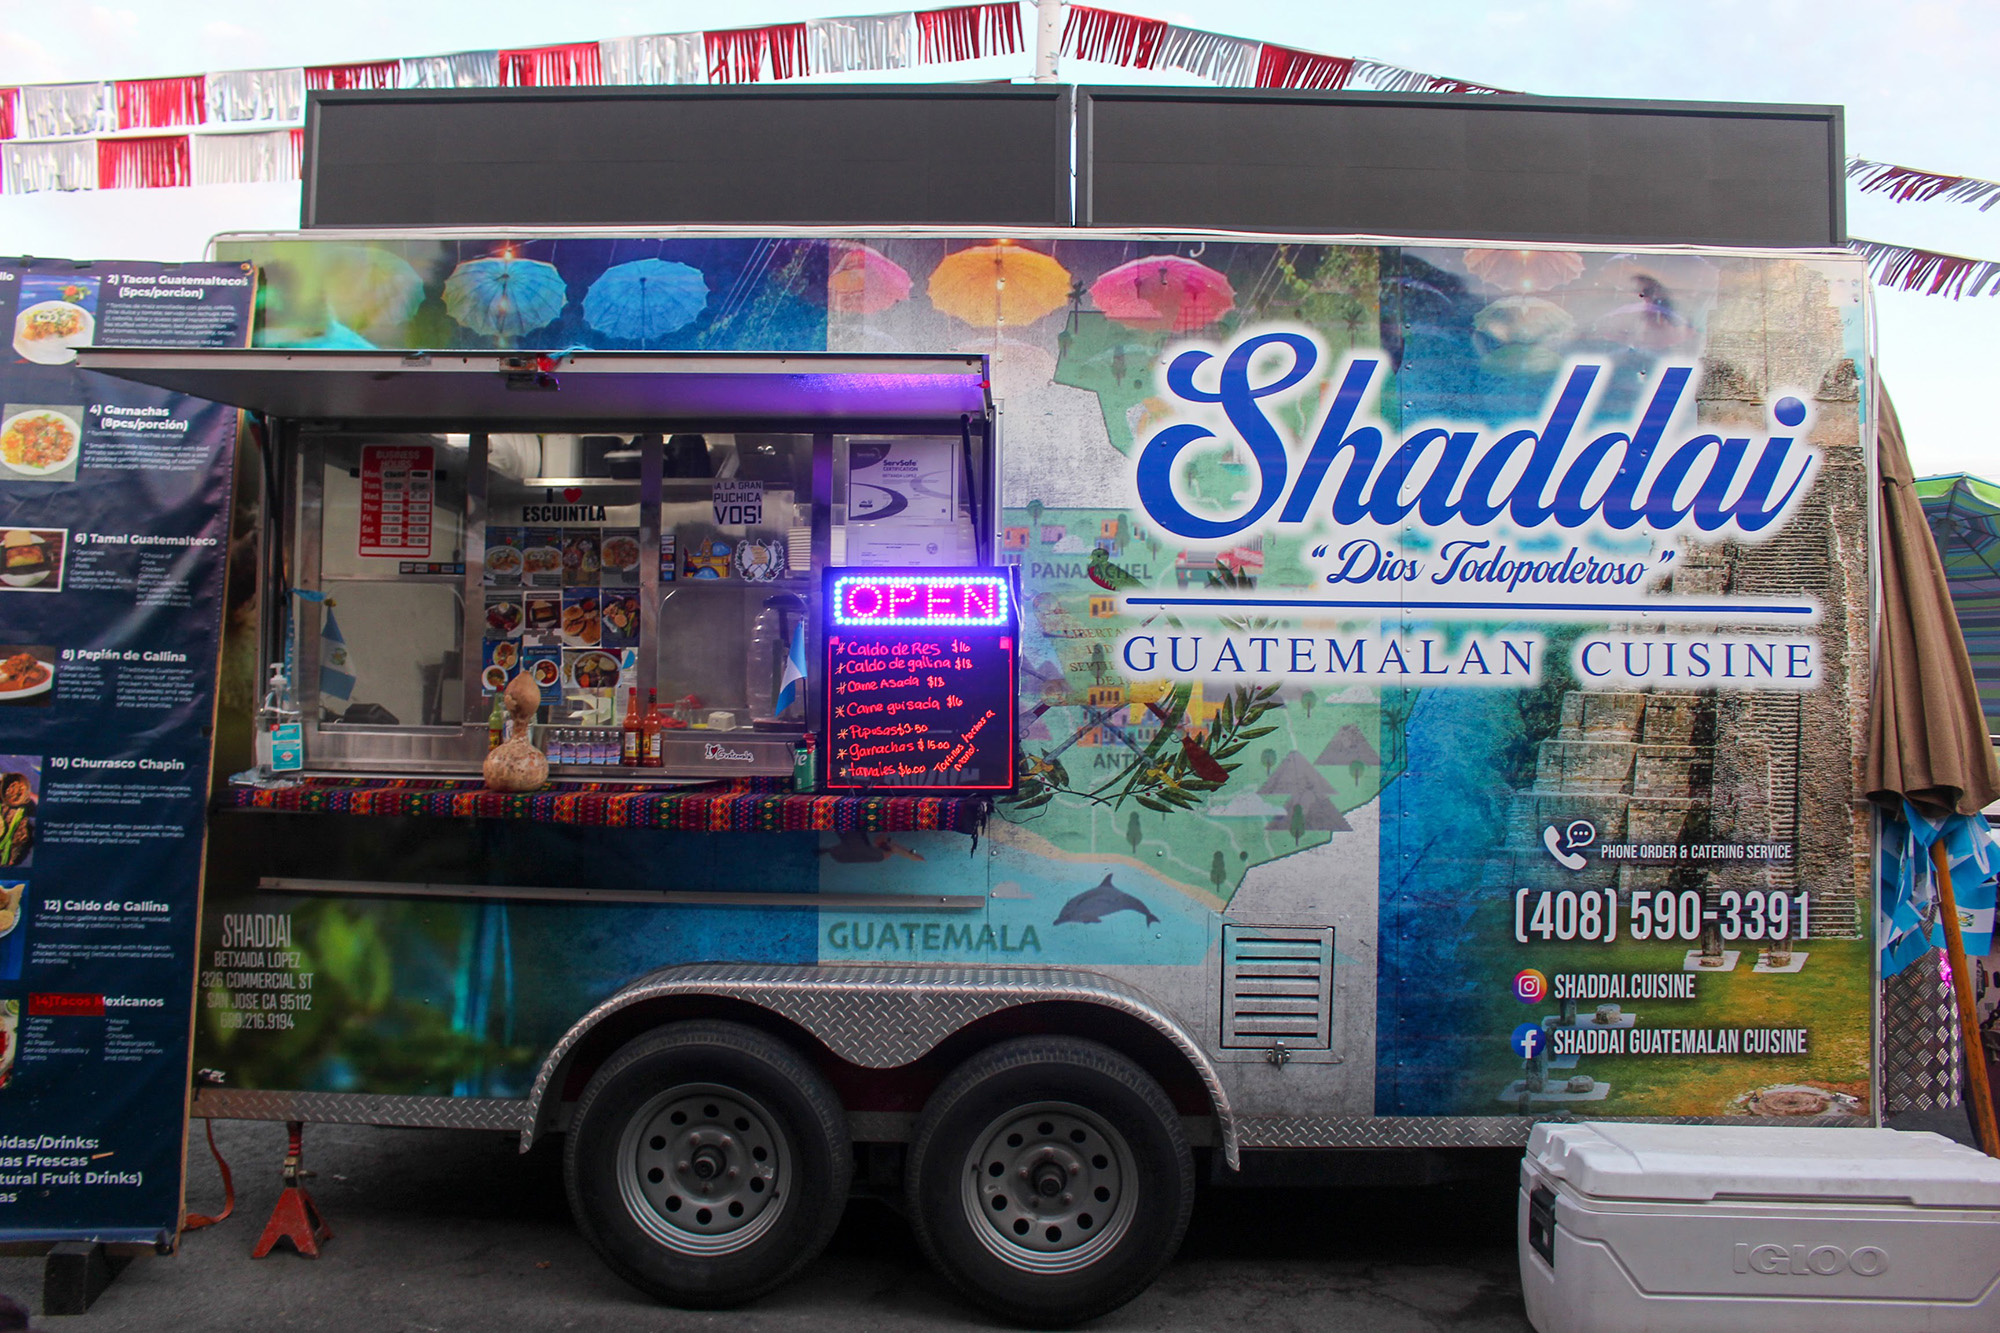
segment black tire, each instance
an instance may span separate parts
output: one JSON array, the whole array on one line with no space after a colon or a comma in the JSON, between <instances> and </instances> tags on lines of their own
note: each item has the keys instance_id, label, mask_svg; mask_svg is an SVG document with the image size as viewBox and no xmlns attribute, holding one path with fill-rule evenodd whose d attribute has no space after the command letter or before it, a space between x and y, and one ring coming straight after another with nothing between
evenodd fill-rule
<instances>
[{"instance_id":1,"label":"black tire","mask_svg":"<svg viewBox=\"0 0 2000 1333\"><path fill-rule=\"evenodd\" d=\"M626 1280L669 1304L699 1308L725 1307L753 1299L791 1278L823 1250L842 1214L852 1173L852 1153L841 1103L824 1079L792 1049L752 1028L726 1022L686 1022L632 1040L597 1071L580 1099L565 1145L565 1178L572 1211L582 1232L610 1267Z\"/></svg>"},{"instance_id":2,"label":"black tire","mask_svg":"<svg viewBox=\"0 0 2000 1333\"><path fill-rule=\"evenodd\" d=\"M1176 1253L1188 1224L1194 1193L1192 1158L1175 1109L1157 1083L1133 1062L1099 1043L1067 1038L1024 1038L998 1044L954 1071L934 1093L920 1119L905 1172L909 1212L927 1258L980 1306L1020 1323L1041 1327L1068 1325L1100 1315L1131 1300L1151 1283Z\"/></svg>"}]
</instances>

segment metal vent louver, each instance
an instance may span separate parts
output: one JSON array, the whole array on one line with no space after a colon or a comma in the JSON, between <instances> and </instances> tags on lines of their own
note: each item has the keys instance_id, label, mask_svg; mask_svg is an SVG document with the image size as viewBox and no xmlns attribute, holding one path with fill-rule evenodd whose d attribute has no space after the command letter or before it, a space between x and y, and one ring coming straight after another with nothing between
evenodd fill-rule
<instances>
[{"instance_id":1,"label":"metal vent louver","mask_svg":"<svg viewBox=\"0 0 2000 1333\"><path fill-rule=\"evenodd\" d=\"M1223 986L1222 1045L1225 1049L1267 1048L1277 1041L1292 1049L1326 1049L1330 1047L1334 929L1223 925Z\"/></svg>"}]
</instances>

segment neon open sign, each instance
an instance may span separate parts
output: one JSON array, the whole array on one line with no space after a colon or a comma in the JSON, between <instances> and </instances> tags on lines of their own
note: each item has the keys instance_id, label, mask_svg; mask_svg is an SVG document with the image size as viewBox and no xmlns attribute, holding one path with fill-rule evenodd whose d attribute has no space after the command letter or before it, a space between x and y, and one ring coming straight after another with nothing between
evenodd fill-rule
<instances>
[{"instance_id":1,"label":"neon open sign","mask_svg":"<svg viewBox=\"0 0 2000 1333\"><path fill-rule=\"evenodd\" d=\"M954 575L848 574L835 578L831 611L832 624L843 627L885 626L1004 627L1009 624L1009 584L1003 575L981 574Z\"/></svg>"}]
</instances>

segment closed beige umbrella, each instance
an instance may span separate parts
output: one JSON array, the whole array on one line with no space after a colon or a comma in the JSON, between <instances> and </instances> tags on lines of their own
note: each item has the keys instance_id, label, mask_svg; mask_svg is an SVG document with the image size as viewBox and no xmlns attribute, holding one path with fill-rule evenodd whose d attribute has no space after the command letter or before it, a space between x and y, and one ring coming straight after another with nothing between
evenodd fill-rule
<instances>
[{"instance_id":1,"label":"closed beige umbrella","mask_svg":"<svg viewBox=\"0 0 2000 1333\"><path fill-rule=\"evenodd\" d=\"M1870 798L1893 801L1903 798L1931 807L1971 815L2000 797L2000 772L1940 558L1913 486L1913 476L1896 412L1884 391L1878 402L1880 625L1864 787Z\"/></svg>"},{"instance_id":2,"label":"closed beige umbrella","mask_svg":"<svg viewBox=\"0 0 2000 1333\"><path fill-rule=\"evenodd\" d=\"M1896 412L1878 381L1878 416L1880 621L1864 787L1871 798L1891 802L1903 800L1963 815L1974 815L2000 795L2000 772L1938 551L1923 514ZM1965 951L1943 838L1933 845L1933 861L1959 1019L1967 1085L1972 1095L1974 1125L1985 1151L2000 1157L2000 1139L1975 1010L1973 982Z\"/></svg>"}]
</instances>

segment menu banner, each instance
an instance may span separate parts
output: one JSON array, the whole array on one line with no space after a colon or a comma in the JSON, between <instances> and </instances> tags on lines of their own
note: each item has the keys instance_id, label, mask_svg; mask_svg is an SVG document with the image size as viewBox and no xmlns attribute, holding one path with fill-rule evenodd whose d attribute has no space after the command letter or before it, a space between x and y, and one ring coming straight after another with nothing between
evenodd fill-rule
<instances>
[{"instance_id":1,"label":"menu banner","mask_svg":"<svg viewBox=\"0 0 2000 1333\"><path fill-rule=\"evenodd\" d=\"M247 263L171 265L0 259L0 304L12 337L0 360L0 766L0 1242L78 1239L169 1244L178 1236L204 827L227 546L236 410L77 369L76 349L97 345L197 348L247 346L255 274Z\"/></svg>"}]
</instances>

